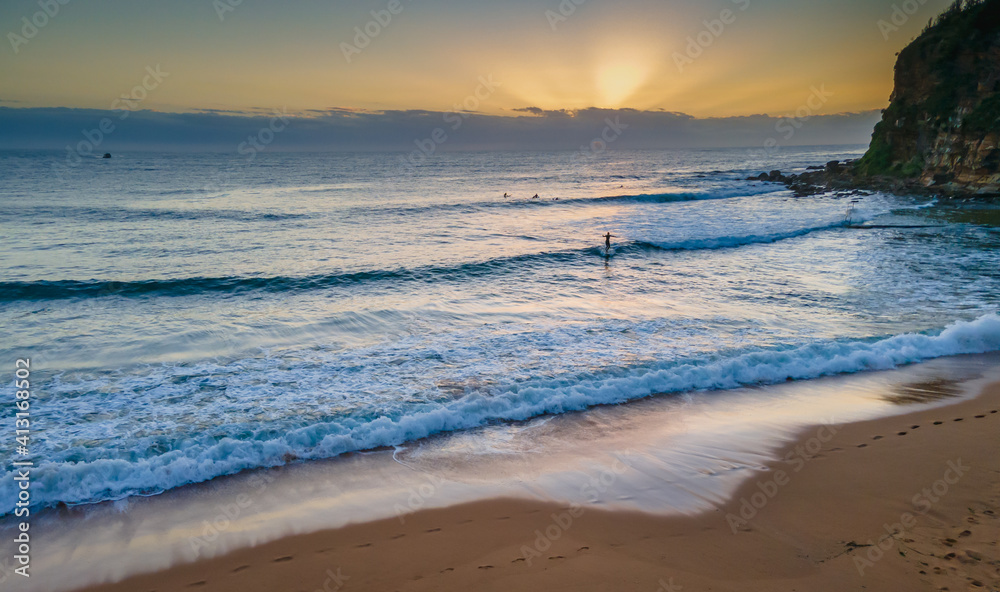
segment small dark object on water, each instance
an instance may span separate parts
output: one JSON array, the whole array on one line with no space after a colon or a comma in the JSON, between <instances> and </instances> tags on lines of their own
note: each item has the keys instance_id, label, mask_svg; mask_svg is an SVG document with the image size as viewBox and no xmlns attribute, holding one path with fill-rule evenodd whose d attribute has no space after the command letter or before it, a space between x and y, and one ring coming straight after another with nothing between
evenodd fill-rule
<instances>
[{"instance_id":1,"label":"small dark object on water","mask_svg":"<svg viewBox=\"0 0 1000 592\"><path fill-rule=\"evenodd\" d=\"M108 159L112 158L112 155L109 153L105 153L102 158L104 159Z\"/></svg>"}]
</instances>

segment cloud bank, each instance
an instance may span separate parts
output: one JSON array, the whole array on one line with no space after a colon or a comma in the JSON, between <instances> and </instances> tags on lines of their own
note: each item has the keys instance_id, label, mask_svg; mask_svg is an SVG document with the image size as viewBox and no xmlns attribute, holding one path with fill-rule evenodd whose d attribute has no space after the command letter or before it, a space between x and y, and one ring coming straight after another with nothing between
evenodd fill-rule
<instances>
[{"instance_id":1,"label":"cloud bank","mask_svg":"<svg viewBox=\"0 0 1000 592\"><path fill-rule=\"evenodd\" d=\"M588 109L574 111L522 108L505 115L414 110L377 111L338 109L291 114L273 108L249 112L208 111L181 113L117 110L0 107L0 149L15 150L52 149L81 153L131 150L246 151L265 148L270 151L401 151L418 155L441 151L480 150L577 150L603 146L609 149L713 148L867 144L881 112L871 111L799 118L760 115L698 119L682 113L659 111Z\"/></svg>"}]
</instances>

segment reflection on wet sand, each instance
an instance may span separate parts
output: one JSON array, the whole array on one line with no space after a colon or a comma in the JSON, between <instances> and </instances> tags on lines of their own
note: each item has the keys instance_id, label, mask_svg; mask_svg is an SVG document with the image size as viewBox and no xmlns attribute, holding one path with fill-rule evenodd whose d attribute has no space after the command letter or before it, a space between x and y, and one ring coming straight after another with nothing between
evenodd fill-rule
<instances>
[{"instance_id":1,"label":"reflection on wet sand","mask_svg":"<svg viewBox=\"0 0 1000 592\"><path fill-rule=\"evenodd\" d=\"M929 403L959 396L964 393L959 380L953 379L937 378L930 380L894 385L884 397L889 402L900 405L918 404Z\"/></svg>"}]
</instances>

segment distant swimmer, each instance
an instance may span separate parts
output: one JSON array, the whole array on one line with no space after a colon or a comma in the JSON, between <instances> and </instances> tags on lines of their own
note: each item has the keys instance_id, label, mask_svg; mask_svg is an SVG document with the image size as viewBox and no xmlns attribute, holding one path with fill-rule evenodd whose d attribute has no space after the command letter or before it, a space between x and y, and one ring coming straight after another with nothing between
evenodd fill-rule
<instances>
[{"instance_id":1,"label":"distant swimmer","mask_svg":"<svg viewBox=\"0 0 1000 592\"><path fill-rule=\"evenodd\" d=\"M505 192L503 196L505 198L509 198L510 196L509 194Z\"/></svg>"},{"instance_id":2,"label":"distant swimmer","mask_svg":"<svg viewBox=\"0 0 1000 592\"><path fill-rule=\"evenodd\" d=\"M531 199L538 199L539 197L540 196L536 193Z\"/></svg>"},{"instance_id":3,"label":"distant swimmer","mask_svg":"<svg viewBox=\"0 0 1000 592\"><path fill-rule=\"evenodd\" d=\"M617 238L617 235L612 235L609 231L605 236L604 234L606 249L606 253L610 251L611 245L611 238Z\"/></svg>"}]
</instances>

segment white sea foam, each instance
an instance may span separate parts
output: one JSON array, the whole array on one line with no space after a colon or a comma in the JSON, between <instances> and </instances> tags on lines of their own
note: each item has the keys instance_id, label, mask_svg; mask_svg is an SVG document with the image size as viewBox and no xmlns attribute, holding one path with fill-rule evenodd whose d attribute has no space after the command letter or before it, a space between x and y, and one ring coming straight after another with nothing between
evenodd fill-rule
<instances>
[{"instance_id":1,"label":"white sea foam","mask_svg":"<svg viewBox=\"0 0 1000 592\"><path fill-rule=\"evenodd\" d=\"M667 241L644 243L663 250L706 250L730 248L754 244L766 244L803 236L816 232L845 227L843 220L838 222L791 230L766 233L713 237L698 239L692 239L674 242Z\"/></svg>"},{"instance_id":2,"label":"white sea foam","mask_svg":"<svg viewBox=\"0 0 1000 592\"><path fill-rule=\"evenodd\" d=\"M973 321L958 321L936 334L904 334L871 341L826 341L788 349L773 348L633 369L613 376L593 376L534 381L489 394L477 391L450 402L419 406L391 417L384 415L372 418L350 417L334 422L320 422L276 436L270 433L257 440L251 433L242 439L228 437L212 442L192 439L178 442L167 452L158 452L146 442L135 449L131 458L96 458L82 461L42 462L33 474L32 499L35 504L84 503L141 494L150 494L246 469L284 464L290 455L304 459L333 457L345 452L398 444L438 433L466 429L501 420L521 420L544 414L582 410L594 405L624 402L654 394L730 388L889 368L938 357L1000 350L1000 316L992 312ZM0 512L12 512L16 496L15 483L7 472L0 481Z\"/></svg>"}]
</instances>

